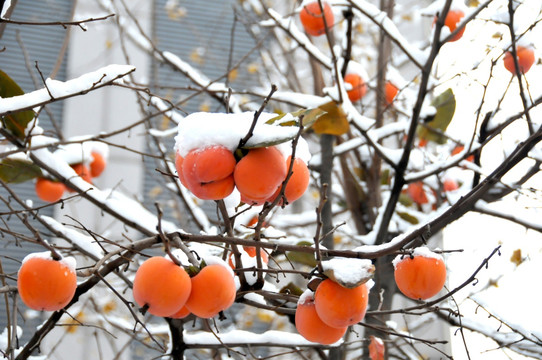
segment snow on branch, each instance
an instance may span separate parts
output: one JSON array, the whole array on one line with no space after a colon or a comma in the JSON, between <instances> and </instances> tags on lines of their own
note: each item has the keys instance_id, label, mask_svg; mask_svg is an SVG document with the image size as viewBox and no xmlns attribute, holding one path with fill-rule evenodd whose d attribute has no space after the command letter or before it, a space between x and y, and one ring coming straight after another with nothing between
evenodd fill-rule
<instances>
[{"instance_id":1,"label":"snow on branch","mask_svg":"<svg viewBox=\"0 0 542 360\"><path fill-rule=\"evenodd\" d=\"M45 87L41 89L22 95L5 98L0 98L0 116L8 115L13 112L30 109L56 101L79 95L83 95L91 91L105 86L114 84L115 81L135 71L135 67L130 65L119 65L113 64L85 74L77 78L66 81L59 81L48 78L45 82Z\"/></svg>"},{"instance_id":2,"label":"snow on branch","mask_svg":"<svg viewBox=\"0 0 542 360\"><path fill-rule=\"evenodd\" d=\"M427 60L427 55L425 54L419 49L410 44L401 33L392 20L388 17L386 12L382 11L372 4L364 0L348 0L347 4L352 5L357 10L365 15L385 32L390 38L406 55L418 68L422 68Z\"/></svg>"},{"instance_id":3,"label":"snow on branch","mask_svg":"<svg viewBox=\"0 0 542 360\"><path fill-rule=\"evenodd\" d=\"M291 35L292 39L296 41L300 47L301 47L312 57L328 69L332 69L332 62L330 58L322 53L315 45L311 43L307 36L300 31L291 20L291 18L284 18L278 13L272 9L268 8L266 10L271 19L281 28L286 31ZM260 25L266 25L265 21L264 23L260 23Z\"/></svg>"}]
</instances>

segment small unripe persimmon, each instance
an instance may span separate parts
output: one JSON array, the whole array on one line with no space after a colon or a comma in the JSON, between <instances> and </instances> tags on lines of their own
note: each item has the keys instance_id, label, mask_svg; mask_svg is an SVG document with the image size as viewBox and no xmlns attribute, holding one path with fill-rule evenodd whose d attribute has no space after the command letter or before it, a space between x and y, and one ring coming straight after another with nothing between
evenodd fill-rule
<instances>
[{"instance_id":1,"label":"small unripe persimmon","mask_svg":"<svg viewBox=\"0 0 542 360\"><path fill-rule=\"evenodd\" d=\"M134 299L139 306L146 308L148 312L156 316L160 316L165 317L174 314L184 306L191 292L191 283L190 278L184 269L174 263L170 260L160 256L156 256L148 259L140 265L136 273L133 283L133 293Z\"/></svg>"},{"instance_id":2,"label":"small unripe persimmon","mask_svg":"<svg viewBox=\"0 0 542 360\"><path fill-rule=\"evenodd\" d=\"M351 89L346 91L351 102L356 102L360 100L367 92L367 86L362 78L359 74L351 73L347 73L344 78L344 82L351 85Z\"/></svg>"},{"instance_id":3,"label":"small unripe persimmon","mask_svg":"<svg viewBox=\"0 0 542 360\"><path fill-rule=\"evenodd\" d=\"M326 279L319 284L315 292L314 301L317 314L323 322L332 327L341 328L355 324L362 320L366 313L368 302L368 292L366 284L362 284L354 288L347 288L340 285L330 279Z\"/></svg>"},{"instance_id":4,"label":"small unripe persimmon","mask_svg":"<svg viewBox=\"0 0 542 360\"><path fill-rule=\"evenodd\" d=\"M329 345L334 343L341 339L347 330L347 326L338 328L329 326L321 320L317 313L312 294L303 294L298 301L295 317L295 325L298 332L307 340L325 345Z\"/></svg>"},{"instance_id":5,"label":"small unripe persimmon","mask_svg":"<svg viewBox=\"0 0 542 360\"><path fill-rule=\"evenodd\" d=\"M49 257L47 253L29 254L23 261L18 273L17 284L19 294L24 303L30 308L41 311L56 311L65 307L73 299L77 285L77 280L75 272L75 259L71 258L66 258L58 261Z\"/></svg>"},{"instance_id":6,"label":"small unripe persimmon","mask_svg":"<svg viewBox=\"0 0 542 360\"><path fill-rule=\"evenodd\" d=\"M323 15L318 1L314 1L303 6L303 7L299 14L300 20L306 32L310 35L315 36L319 36L325 34L326 23L328 28L330 28L334 25L334 16L330 5L326 2L322 0Z\"/></svg>"},{"instance_id":7,"label":"small unripe persimmon","mask_svg":"<svg viewBox=\"0 0 542 360\"><path fill-rule=\"evenodd\" d=\"M396 283L400 291L407 297L418 300L424 300L434 296L443 288L446 278L446 268L443 259L438 255L426 250L426 254L415 254L412 256L408 256L399 255L394 261L394 274Z\"/></svg>"},{"instance_id":8,"label":"small unripe persimmon","mask_svg":"<svg viewBox=\"0 0 542 360\"><path fill-rule=\"evenodd\" d=\"M519 67L519 73L524 74L529 71L529 70L535 61L535 57L534 52L532 48L517 45L516 51ZM516 69L512 52L507 51L504 56L503 61L506 69L513 74L516 74Z\"/></svg>"},{"instance_id":9,"label":"small unripe persimmon","mask_svg":"<svg viewBox=\"0 0 542 360\"><path fill-rule=\"evenodd\" d=\"M36 194L41 200L49 202L55 202L61 199L63 194L66 189L66 187L63 183L43 178L37 178L35 185L35 190Z\"/></svg>"}]
</instances>

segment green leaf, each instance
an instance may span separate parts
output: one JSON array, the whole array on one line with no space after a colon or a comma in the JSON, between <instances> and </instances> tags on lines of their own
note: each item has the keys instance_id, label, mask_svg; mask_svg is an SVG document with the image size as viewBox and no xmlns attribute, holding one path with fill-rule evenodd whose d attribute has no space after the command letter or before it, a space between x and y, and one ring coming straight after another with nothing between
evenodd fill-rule
<instances>
[{"instance_id":1,"label":"green leaf","mask_svg":"<svg viewBox=\"0 0 542 360\"><path fill-rule=\"evenodd\" d=\"M423 125L420 125L417 130L418 136L422 139L435 142L439 144L443 144L446 143L447 139L443 134L446 130L454 115L456 106L456 100L452 89L447 89L433 100L430 104L436 108L436 113L433 119Z\"/></svg>"},{"instance_id":2,"label":"green leaf","mask_svg":"<svg viewBox=\"0 0 542 360\"><path fill-rule=\"evenodd\" d=\"M291 251L286 253L287 256L289 260L313 267L315 267L317 263L315 257L313 253L308 253L295 251ZM312 246L312 243L307 241L302 241L296 244L299 246L308 246L308 247Z\"/></svg>"},{"instance_id":3,"label":"green leaf","mask_svg":"<svg viewBox=\"0 0 542 360\"><path fill-rule=\"evenodd\" d=\"M288 284L280 289L279 293L284 294L290 294L294 295L299 296L303 294L303 290L292 282L289 282Z\"/></svg>"},{"instance_id":4,"label":"green leaf","mask_svg":"<svg viewBox=\"0 0 542 360\"><path fill-rule=\"evenodd\" d=\"M34 112L30 110L15 112L0 118L4 127L8 129L12 134L21 139L25 137L25 130L28 124L34 117ZM10 78L7 74L0 70L0 97L7 98L25 94L19 86L14 80Z\"/></svg>"},{"instance_id":5,"label":"green leaf","mask_svg":"<svg viewBox=\"0 0 542 360\"><path fill-rule=\"evenodd\" d=\"M418 224L419 222L418 218L406 212L399 212L398 210L397 214L400 218L414 225Z\"/></svg>"},{"instance_id":6,"label":"green leaf","mask_svg":"<svg viewBox=\"0 0 542 360\"><path fill-rule=\"evenodd\" d=\"M271 125L275 123L280 126L299 126L299 119L303 116L302 120L302 124L304 128L309 127L320 117L326 113L325 111L319 108L313 109L302 109L294 112L288 113L283 113L265 122ZM287 117L286 115L291 115Z\"/></svg>"},{"instance_id":7,"label":"green leaf","mask_svg":"<svg viewBox=\"0 0 542 360\"><path fill-rule=\"evenodd\" d=\"M20 159L9 158L5 158L0 161L0 179L7 183L20 183L25 182L34 178L43 176L41 169L37 166L31 162L26 160Z\"/></svg>"}]
</instances>

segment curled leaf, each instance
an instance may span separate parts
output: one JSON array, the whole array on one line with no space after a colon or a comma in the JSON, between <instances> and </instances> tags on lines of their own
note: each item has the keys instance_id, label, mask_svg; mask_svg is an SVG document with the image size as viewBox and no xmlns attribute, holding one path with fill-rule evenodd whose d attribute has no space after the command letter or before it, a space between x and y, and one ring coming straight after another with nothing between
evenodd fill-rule
<instances>
[{"instance_id":1,"label":"curled leaf","mask_svg":"<svg viewBox=\"0 0 542 360\"><path fill-rule=\"evenodd\" d=\"M320 106L319 108L326 113L318 118L312 126L313 130L317 133L320 134L341 135L349 131L349 123L346 115L340 106L336 102L332 101Z\"/></svg>"},{"instance_id":2,"label":"curled leaf","mask_svg":"<svg viewBox=\"0 0 542 360\"><path fill-rule=\"evenodd\" d=\"M369 351L369 356L371 360L384 360L385 353L385 349L384 342L379 338L371 335L370 338L370 343L368 347Z\"/></svg>"}]
</instances>

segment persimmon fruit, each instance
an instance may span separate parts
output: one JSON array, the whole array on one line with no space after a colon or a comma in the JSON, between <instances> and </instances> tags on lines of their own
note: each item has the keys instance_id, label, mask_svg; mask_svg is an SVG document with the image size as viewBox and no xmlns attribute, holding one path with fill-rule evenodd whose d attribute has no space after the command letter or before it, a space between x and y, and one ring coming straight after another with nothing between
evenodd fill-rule
<instances>
[{"instance_id":1,"label":"persimmon fruit","mask_svg":"<svg viewBox=\"0 0 542 360\"><path fill-rule=\"evenodd\" d=\"M463 11L458 9L450 9L446 16L444 26L448 27L450 34L456 30L457 26L461 20L465 15ZM464 26L456 35L449 40L450 42L454 42L458 40L463 36L465 30ZM435 16L433 23L433 25L437 22L437 17Z\"/></svg>"},{"instance_id":2,"label":"persimmon fruit","mask_svg":"<svg viewBox=\"0 0 542 360\"><path fill-rule=\"evenodd\" d=\"M167 317L169 317L175 319L182 319L190 315L190 309L189 311L185 304L180 310L173 314Z\"/></svg>"},{"instance_id":3,"label":"persimmon fruit","mask_svg":"<svg viewBox=\"0 0 542 360\"><path fill-rule=\"evenodd\" d=\"M286 199L287 203L291 203L295 201L301 197L305 192L308 187L310 178L310 174L308 168L306 164L301 158L295 158L292 167L292 174L289 179L284 190L284 196ZM276 197L280 194L281 187L280 186L269 200L270 202L274 201ZM289 156L286 163L286 168L289 170L291 162L291 156ZM278 205L282 205L282 198L281 200Z\"/></svg>"},{"instance_id":4,"label":"persimmon fruit","mask_svg":"<svg viewBox=\"0 0 542 360\"><path fill-rule=\"evenodd\" d=\"M89 169L85 164L81 163L77 164L75 164L71 166L78 176L79 176L84 180L89 183L92 183L92 179L91 174Z\"/></svg>"},{"instance_id":5,"label":"persimmon fruit","mask_svg":"<svg viewBox=\"0 0 542 360\"><path fill-rule=\"evenodd\" d=\"M235 158L231 151L225 147L220 145L214 145L203 148L191 150L183 159L179 154L176 158L176 166L179 178L184 185L197 197L204 200L219 200L225 198L233 192L234 186L233 171L236 164Z\"/></svg>"},{"instance_id":6,"label":"persimmon fruit","mask_svg":"<svg viewBox=\"0 0 542 360\"><path fill-rule=\"evenodd\" d=\"M347 329L348 326L336 328L328 325L320 319L316 310L313 296L308 296L302 295L297 305L295 316L295 325L298 332L307 340L325 345L329 345L335 343L343 337Z\"/></svg>"},{"instance_id":7,"label":"persimmon fruit","mask_svg":"<svg viewBox=\"0 0 542 360\"><path fill-rule=\"evenodd\" d=\"M17 284L19 294L24 302L29 308L40 311L56 311L65 307L73 299L77 285L77 278L75 272L75 260L72 258L63 259L58 261L41 255L31 254L24 259L18 273Z\"/></svg>"},{"instance_id":8,"label":"persimmon fruit","mask_svg":"<svg viewBox=\"0 0 542 360\"><path fill-rule=\"evenodd\" d=\"M252 148L236 165L233 176L234 176L235 184L241 195L241 199L248 204L262 204L273 195L284 179L287 172L286 162L281 152L275 147Z\"/></svg>"},{"instance_id":9,"label":"persimmon fruit","mask_svg":"<svg viewBox=\"0 0 542 360\"><path fill-rule=\"evenodd\" d=\"M524 74L529 71L529 70L535 61L535 55L533 49L529 47L518 46L516 47L516 51L519 67L519 73ZM507 51L504 56L503 60L505 68L510 72L515 75L516 73L516 69L513 55L511 51Z\"/></svg>"},{"instance_id":10,"label":"persimmon fruit","mask_svg":"<svg viewBox=\"0 0 542 360\"><path fill-rule=\"evenodd\" d=\"M106 163L105 159L101 153L97 152L92 152L91 154L92 160L89 166L90 168L90 174L92 178L100 176L105 169L106 165Z\"/></svg>"},{"instance_id":11,"label":"persimmon fruit","mask_svg":"<svg viewBox=\"0 0 542 360\"><path fill-rule=\"evenodd\" d=\"M411 256L405 256L401 259L399 254L399 258L394 261L394 275L396 283L400 291L406 296L412 299L423 300L430 298L437 294L443 288L446 278L446 268L443 260L439 257L421 255Z\"/></svg>"},{"instance_id":12,"label":"persimmon fruit","mask_svg":"<svg viewBox=\"0 0 542 360\"><path fill-rule=\"evenodd\" d=\"M347 73L344 78L344 82L350 84L352 88L346 91L351 102L356 102L360 100L367 92L367 86L362 78L359 74L353 73Z\"/></svg>"},{"instance_id":13,"label":"persimmon fruit","mask_svg":"<svg viewBox=\"0 0 542 360\"><path fill-rule=\"evenodd\" d=\"M91 184L92 184L92 179L89 168L86 165L82 163L77 163L79 164L75 164L71 165L72 169L76 172L76 174L80 177L85 181ZM74 192L76 191L70 188L68 188L66 189L70 192Z\"/></svg>"},{"instance_id":14,"label":"persimmon fruit","mask_svg":"<svg viewBox=\"0 0 542 360\"><path fill-rule=\"evenodd\" d=\"M452 179L445 179L443 182L443 191L446 192L458 190L459 186L456 180Z\"/></svg>"},{"instance_id":15,"label":"persimmon fruit","mask_svg":"<svg viewBox=\"0 0 542 360\"><path fill-rule=\"evenodd\" d=\"M185 304L190 294L192 285L190 278L184 269L174 263L170 260L160 256L156 256L148 259L141 264L136 273L133 283L133 295L134 299L139 306L146 308L148 312L156 316L169 316L179 311Z\"/></svg>"},{"instance_id":16,"label":"persimmon fruit","mask_svg":"<svg viewBox=\"0 0 542 360\"><path fill-rule=\"evenodd\" d=\"M37 196L42 200L48 202L55 202L61 199L66 189L66 187L63 183L55 181L50 180L45 178L37 178L35 185L35 191Z\"/></svg>"},{"instance_id":17,"label":"persimmon fruit","mask_svg":"<svg viewBox=\"0 0 542 360\"><path fill-rule=\"evenodd\" d=\"M326 24L329 29L334 25L334 16L330 5L326 2L322 0L323 15L318 1L314 1L304 5L299 15L300 20L303 27L308 34L314 36L318 36L325 34Z\"/></svg>"},{"instance_id":18,"label":"persimmon fruit","mask_svg":"<svg viewBox=\"0 0 542 360\"><path fill-rule=\"evenodd\" d=\"M429 201L423 187L423 182L419 181L418 182L410 183L407 188L407 192L410 197L416 204L420 205L427 204Z\"/></svg>"},{"instance_id":19,"label":"persimmon fruit","mask_svg":"<svg viewBox=\"0 0 542 360\"><path fill-rule=\"evenodd\" d=\"M193 314L201 318L211 318L217 315L220 311L224 311L232 305L235 299L236 293L236 288L234 278L230 270L221 264L211 264L202 268L197 275L191 278L192 288L190 295L186 303L187 309Z\"/></svg>"},{"instance_id":20,"label":"persimmon fruit","mask_svg":"<svg viewBox=\"0 0 542 360\"><path fill-rule=\"evenodd\" d=\"M451 152L451 156L456 155L463 151L464 150L464 146L462 145L457 145ZM470 155L465 159L468 161L473 162L474 160L474 155Z\"/></svg>"},{"instance_id":21,"label":"persimmon fruit","mask_svg":"<svg viewBox=\"0 0 542 360\"><path fill-rule=\"evenodd\" d=\"M315 308L318 315L323 322L332 327L339 328L343 328L357 323L362 320L366 313L368 302L368 290L365 283L353 288L347 288L340 285L330 279L325 279L317 287L314 297Z\"/></svg>"},{"instance_id":22,"label":"persimmon fruit","mask_svg":"<svg viewBox=\"0 0 542 360\"><path fill-rule=\"evenodd\" d=\"M398 93L398 88L393 84L389 81L387 81L385 85L385 98L387 105L392 104L395 98Z\"/></svg>"},{"instance_id":23,"label":"persimmon fruit","mask_svg":"<svg viewBox=\"0 0 542 360\"><path fill-rule=\"evenodd\" d=\"M252 246L243 246L244 251L249 257L254 258L256 257L256 247ZM232 269L236 269L235 262L235 257L233 253L230 253L228 261L228 263ZM268 264L268 254L263 250L265 249L260 249L260 256L264 264Z\"/></svg>"}]
</instances>

